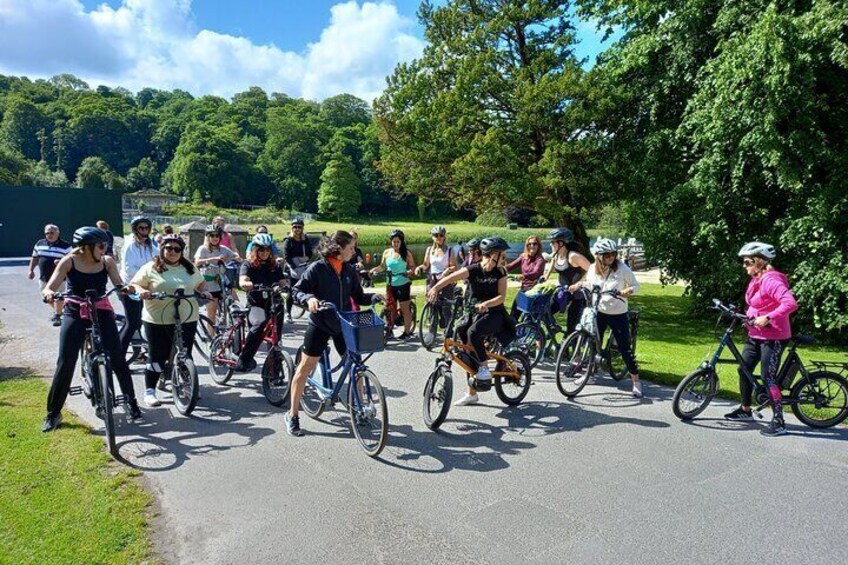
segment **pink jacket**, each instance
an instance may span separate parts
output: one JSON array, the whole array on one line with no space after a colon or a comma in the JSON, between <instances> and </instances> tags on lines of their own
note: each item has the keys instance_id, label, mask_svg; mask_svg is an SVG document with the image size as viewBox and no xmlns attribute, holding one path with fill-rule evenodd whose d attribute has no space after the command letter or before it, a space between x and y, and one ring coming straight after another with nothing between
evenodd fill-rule
<instances>
[{"instance_id":1,"label":"pink jacket","mask_svg":"<svg viewBox=\"0 0 848 565\"><path fill-rule=\"evenodd\" d=\"M751 317L770 316L770 325L763 328L750 326L748 330L750 338L765 340L785 340L791 338L792 334L790 325L789 316L797 310L797 301L789 288L788 279L784 274L776 270L767 271L760 277L752 278L746 290L747 316Z\"/></svg>"}]
</instances>

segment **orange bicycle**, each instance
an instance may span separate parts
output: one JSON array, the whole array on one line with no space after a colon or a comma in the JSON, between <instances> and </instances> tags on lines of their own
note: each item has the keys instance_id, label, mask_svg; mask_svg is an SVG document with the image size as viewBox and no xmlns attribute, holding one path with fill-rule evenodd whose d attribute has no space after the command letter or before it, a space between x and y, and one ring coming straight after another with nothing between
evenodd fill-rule
<instances>
[{"instance_id":1,"label":"orange bicycle","mask_svg":"<svg viewBox=\"0 0 848 565\"><path fill-rule=\"evenodd\" d=\"M492 347L494 338L487 343L487 358L496 361L496 367L491 373L493 377L491 381L477 381L476 374L478 365L473 353L472 347L450 338L446 338L433 370L426 383L424 391L423 416L425 424L432 430L436 430L445 421L451 403L453 388L452 364L456 363L467 375L468 385L480 391L485 391L494 386L498 398L510 407L520 404L529 391L531 384L531 362L526 354L516 349L500 352L498 347Z\"/></svg>"}]
</instances>

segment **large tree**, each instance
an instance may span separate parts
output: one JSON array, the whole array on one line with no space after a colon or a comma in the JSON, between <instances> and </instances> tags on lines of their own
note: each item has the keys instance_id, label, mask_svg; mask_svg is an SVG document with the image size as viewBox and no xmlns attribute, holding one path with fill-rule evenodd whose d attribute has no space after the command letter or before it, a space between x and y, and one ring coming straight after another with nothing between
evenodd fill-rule
<instances>
[{"instance_id":1,"label":"large tree","mask_svg":"<svg viewBox=\"0 0 848 565\"><path fill-rule=\"evenodd\" d=\"M321 184L318 194L318 212L332 217L339 221L344 218L353 217L358 211L361 202L360 189L360 180L356 173L352 160L349 156L341 154L336 156L328 162L321 176Z\"/></svg>"},{"instance_id":2,"label":"large tree","mask_svg":"<svg viewBox=\"0 0 848 565\"><path fill-rule=\"evenodd\" d=\"M28 99L19 95L14 95L7 100L0 124L0 142L13 151L17 152L29 159L38 161L42 158L42 145L40 137L49 134L50 122L44 115L40 108Z\"/></svg>"}]
</instances>

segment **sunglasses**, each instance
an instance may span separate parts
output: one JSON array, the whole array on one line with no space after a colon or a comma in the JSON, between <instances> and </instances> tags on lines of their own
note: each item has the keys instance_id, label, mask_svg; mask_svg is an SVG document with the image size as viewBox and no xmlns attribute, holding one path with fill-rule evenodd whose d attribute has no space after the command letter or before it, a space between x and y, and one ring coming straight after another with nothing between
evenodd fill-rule
<instances>
[{"instance_id":1,"label":"sunglasses","mask_svg":"<svg viewBox=\"0 0 848 565\"><path fill-rule=\"evenodd\" d=\"M271 251L271 249L270 247L262 246L255 246L258 252L263 252Z\"/></svg>"},{"instance_id":2,"label":"sunglasses","mask_svg":"<svg viewBox=\"0 0 848 565\"><path fill-rule=\"evenodd\" d=\"M170 246L164 246L161 248L165 251L168 251L177 253L181 253L182 251L181 247L176 246L172 246L168 245Z\"/></svg>"},{"instance_id":3,"label":"sunglasses","mask_svg":"<svg viewBox=\"0 0 848 565\"><path fill-rule=\"evenodd\" d=\"M742 261L743 266L748 267L755 265L755 261L753 259L747 258Z\"/></svg>"},{"instance_id":4,"label":"sunglasses","mask_svg":"<svg viewBox=\"0 0 848 565\"><path fill-rule=\"evenodd\" d=\"M527 244L529 246L538 247L539 244L534 242L531 242Z\"/></svg>"},{"instance_id":5,"label":"sunglasses","mask_svg":"<svg viewBox=\"0 0 848 565\"><path fill-rule=\"evenodd\" d=\"M151 226L147 225L139 225L138 227L137 225L137 230L141 231L142 230L150 230L151 228Z\"/></svg>"},{"instance_id":6,"label":"sunglasses","mask_svg":"<svg viewBox=\"0 0 848 565\"><path fill-rule=\"evenodd\" d=\"M605 259L613 258L617 256L617 253L613 252L608 252L610 253L605 253L601 254L601 257Z\"/></svg>"},{"instance_id":7,"label":"sunglasses","mask_svg":"<svg viewBox=\"0 0 848 565\"><path fill-rule=\"evenodd\" d=\"M211 239L220 239L221 237L221 235L219 234L208 234L208 237Z\"/></svg>"},{"instance_id":8,"label":"sunglasses","mask_svg":"<svg viewBox=\"0 0 848 565\"><path fill-rule=\"evenodd\" d=\"M99 249L106 249L107 245L106 243L98 243L94 245L96 246L95 247Z\"/></svg>"}]
</instances>

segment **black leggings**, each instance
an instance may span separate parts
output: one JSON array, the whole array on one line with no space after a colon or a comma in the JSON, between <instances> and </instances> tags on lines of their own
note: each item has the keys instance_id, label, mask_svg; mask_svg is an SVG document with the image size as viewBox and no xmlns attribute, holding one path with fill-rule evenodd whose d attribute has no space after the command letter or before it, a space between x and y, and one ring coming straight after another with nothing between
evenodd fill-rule
<instances>
[{"instance_id":1,"label":"black leggings","mask_svg":"<svg viewBox=\"0 0 848 565\"><path fill-rule=\"evenodd\" d=\"M780 366L781 357L787 341L771 340L756 340L748 337L741 352L745 368L752 373L758 362L760 363L761 375L773 404L774 416L782 418L782 395L779 386L775 380ZM742 404L749 407L752 403L753 386L739 369L739 384L742 397Z\"/></svg>"},{"instance_id":2,"label":"black leggings","mask_svg":"<svg viewBox=\"0 0 848 565\"><path fill-rule=\"evenodd\" d=\"M638 375L638 367L636 362L631 353L628 313L612 315L599 312L597 317L598 331L602 342L608 326L610 328L629 373L634 375Z\"/></svg>"},{"instance_id":3,"label":"black leggings","mask_svg":"<svg viewBox=\"0 0 848 565\"><path fill-rule=\"evenodd\" d=\"M484 342L486 337L496 335L501 343L507 343L513 339L515 324L513 319L508 316L504 307L491 309L483 314L471 314L457 328L457 334L463 343L471 345L479 363L488 359Z\"/></svg>"},{"instance_id":4,"label":"black leggings","mask_svg":"<svg viewBox=\"0 0 848 565\"><path fill-rule=\"evenodd\" d=\"M120 300L123 305L126 322L120 333L120 338L121 350L125 356L132 339L135 334L141 327L142 322L141 317L144 303L140 300L134 300L126 295L119 295Z\"/></svg>"},{"instance_id":5,"label":"black leggings","mask_svg":"<svg viewBox=\"0 0 848 565\"><path fill-rule=\"evenodd\" d=\"M148 364L145 371L145 385L147 389L154 389L161 374L170 358L173 347L174 331L175 326L171 324L156 324L144 321L144 329L148 343ZM197 321L193 322L183 322L182 327L183 344L189 357L191 357L196 333Z\"/></svg>"},{"instance_id":6,"label":"black leggings","mask_svg":"<svg viewBox=\"0 0 848 565\"><path fill-rule=\"evenodd\" d=\"M582 293L577 293L572 296L566 308L567 316L567 334L572 333L575 329L580 320L583 311L586 306L586 302L582 297Z\"/></svg>"},{"instance_id":7,"label":"black leggings","mask_svg":"<svg viewBox=\"0 0 848 565\"><path fill-rule=\"evenodd\" d=\"M260 310L264 310L265 318L261 323L255 325L251 325L245 340L244 346L239 356L239 360L243 363L253 359L263 340L264 331L267 321L271 317L270 308L264 309L258 306L251 306L251 309L256 308ZM281 338L283 327L283 317L281 313L276 317L277 331L278 337Z\"/></svg>"},{"instance_id":8,"label":"black leggings","mask_svg":"<svg viewBox=\"0 0 848 565\"><path fill-rule=\"evenodd\" d=\"M73 375L82 345L91 322L69 314L66 309L66 314L63 318L60 333L60 343L57 364L47 401L48 415L54 416L59 414L67 398L71 386ZM122 392L128 401L135 401L135 396L129 367L121 350L117 327L111 311L98 310L99 322L103 346L109 355L111 368L117 378Z\"/></svg>"}]
</instances>

